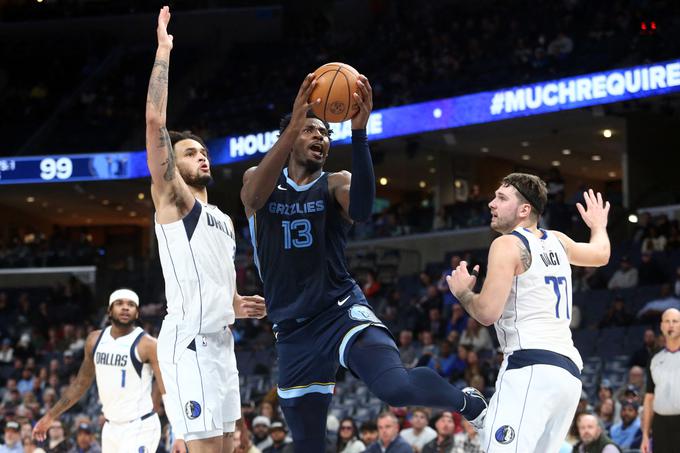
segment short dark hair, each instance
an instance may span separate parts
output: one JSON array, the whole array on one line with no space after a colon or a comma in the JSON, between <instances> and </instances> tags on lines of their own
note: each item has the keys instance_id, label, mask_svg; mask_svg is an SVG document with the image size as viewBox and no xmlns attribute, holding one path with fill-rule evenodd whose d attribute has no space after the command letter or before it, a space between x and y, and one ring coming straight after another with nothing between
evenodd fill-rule
<instances>
[{"instance_id":1,"label":"short dark hair","mask_svg":"<svg viewBox=\"0 0 680 453\"><path fill-rule=\"evenodd\" d=\"M502 186L513 186L519 194L521 200L531 205L533 213L537 219L543 213L547 200L547 185L542 179L535 175L523 173L511 173L502 179Z\"/></svg>"},{"instance_id":2,"label":"short dark hair","mask_svg":"<svg viewBox=\"0 0 680 453\"><path fill-rule=\"evenodd\" d=\"M279 125L279 134L283 133L283 131L287 128L291 121L292 113L289 113L281 118ZM324 125L328 131L329 139L333 131L330 127L330 125L327 121L323 120L314 114L312 110L308 110L305 118L314 118L320 120Z\"/></svg>"},{"instance_id":3,"label":"short dark hair","mask_svg":"<svg viewBox=\"0 0 680 453\"><path fill-rule=\"evenodd\" d=\"M208 148L202 138L194 134L189 130L185 130L183 131L168 131L173 149L176 143L183 140L187 139L191 139L196 141L201 144L201 145L208 153Z\"/></svg>"},{"instance_id":4,"label":"short dark hair","mask_svg":"<svg viewBox=\"0 0 680 453\"><path fill-rule=\"evenodd\" d=\"M377 425L375 421L370 420L363 422L360 428L360 432L369 431L377 431Z\"/></svg>"}]
</instances>

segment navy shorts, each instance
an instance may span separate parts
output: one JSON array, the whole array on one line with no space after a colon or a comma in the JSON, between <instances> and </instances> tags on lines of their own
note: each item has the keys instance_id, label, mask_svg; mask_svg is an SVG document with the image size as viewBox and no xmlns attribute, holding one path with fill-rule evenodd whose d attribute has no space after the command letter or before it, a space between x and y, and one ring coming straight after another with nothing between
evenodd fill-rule
<instances>
[{"instance_id":1,"label":"navy shorts","mask_svg":"<svg viewBox=\"0 0 680 453\"><path fill-rule=\"evenodd\" d=\"M374 325L386 328L373 312L359 287L355 286L352 291L332 306L314 317L303 320L283 322L274 326L279 364L278 395L282 402L312 393L333 395L336 373L340 364L346 368L346 355L359 332L368 327Z\"/></svg>"}]
</instances>

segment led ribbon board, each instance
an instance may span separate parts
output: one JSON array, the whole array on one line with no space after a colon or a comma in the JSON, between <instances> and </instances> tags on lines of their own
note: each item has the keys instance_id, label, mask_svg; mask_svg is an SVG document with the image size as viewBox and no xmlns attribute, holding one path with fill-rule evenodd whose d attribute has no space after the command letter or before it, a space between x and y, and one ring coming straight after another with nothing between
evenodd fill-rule
<instances>
[{"instance_id":1,"label":"led ribbon board","mask_svg":"<svg viewBox=\"0 0 680 453\"><path fill-rule=\"evenodd\" d=\"M489 91L374 111L369 120L367 132L370 139L375 140L516 118L673 93L680 91L680 59L666 62L613 70L493 91ZM126 152L0 158L0 184L109 180L148 177L145 151ZM252 134L222 138L208 142L212 165L228 165L235 162L261 157L277 141L278 131L264 131ZM351 122L333 125L333 144L346 144L351 142Z\"/></svg>"}]
</instances>

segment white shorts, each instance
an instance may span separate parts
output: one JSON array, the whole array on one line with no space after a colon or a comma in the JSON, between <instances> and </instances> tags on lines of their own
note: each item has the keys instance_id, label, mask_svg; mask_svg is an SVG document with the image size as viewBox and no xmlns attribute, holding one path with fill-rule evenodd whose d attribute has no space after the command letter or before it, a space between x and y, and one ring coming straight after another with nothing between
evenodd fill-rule
<instances>
[{"instance_id":1,"label":"white shorts","mask_svg":"<svg viewBox=\"0 0 680 453\"><path fill-rule=\"evenodd\" d=\"M482 448L487 453L505 452L528 453L532 452L541 453L557 452L565 439L574 416L581 394L581 381L565 369L554 365L537 364L509 370L507 357L500 370L496 385L496 391L490 401L482 432Z\"/></svg>"},{"instance_id":2,"label":"white shorts","mask_svg":"<svg viewBox=\"0 0 680 453\"><path fill-rule=\"evenodd\" d=\"M174 324L171 332L167 328L164 336L163 327L158 339L159 363L166 392L164 398L165 410L174 433L181 434L186 441L222 436L226 432L233 432L235 428L235 421L239 419L241 409L238 371L237 371L233 337L229 328L225 326L223 331L215 333L197 335L192 343L178 354L176 350L174 362L171 353L175 348L175 344L164 344L174 329Z\"/></svg>"},{"instance_id":3,"label":"white shorts","mask_svg":"<svg viewBox=\"0 0 680 453\"><path fill-rule=\"evenodd\" d=\"M158 415L155 414L143 420L139 419L129 422L116 423L108 421L104 424L101 437L102 441L102 453L155 453L159 444L161 433L161 425Z\"/></svg>"}]
</instances>

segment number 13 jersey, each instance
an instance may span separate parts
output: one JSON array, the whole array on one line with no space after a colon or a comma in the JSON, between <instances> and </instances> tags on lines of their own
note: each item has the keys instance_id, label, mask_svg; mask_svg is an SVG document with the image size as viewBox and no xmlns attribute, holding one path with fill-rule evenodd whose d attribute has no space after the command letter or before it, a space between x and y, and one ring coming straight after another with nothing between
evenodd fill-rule
<instances>
[{"instance_id":1,"label":"number 13 jersey","mask_svg":"<svg viewBox=\"0 0 680 453\"><path fill-rule=\"evenodd\" d=\"M540 230L542 237L538 237L528 230L520 227L510 233L521 239L531 256L531 264L527 270L514 278L510 294L506 302L502 316L495 324L500 344L505 355L521 349L540 349L552 351L568 357L581 369L583 364L579 352L574 346L571 335L570 324L572 309L572 291L571 268L564 246L553 232Z\"/></svg>"},{"instance_id":2,"label":"number 13 jersey","mask_svg":"<svg viewBox=\"0 0 680 453\"><path fill-rule=\"evenodd\" d=\"M352 225L342 214L342 208L328 188L328 173L323 173L315 180L303 186L298 185L288 177L287 167L280 176L276 186L264 206L249 218L251 239L255 250L255 261L264 285L264 295L267 305L268 317L274 324L286 320L298 320L312 317L334 304L357 285L348 272L344 252L348 232Z\"/></svg>"}]
</instances>

